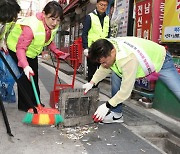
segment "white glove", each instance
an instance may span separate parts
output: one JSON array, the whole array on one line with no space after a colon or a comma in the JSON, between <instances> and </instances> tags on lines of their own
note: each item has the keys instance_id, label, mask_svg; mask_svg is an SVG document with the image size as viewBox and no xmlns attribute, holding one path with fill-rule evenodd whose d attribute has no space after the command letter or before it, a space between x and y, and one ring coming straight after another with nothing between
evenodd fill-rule
<instances>
[{"instance_id":1,"label":"white glove","mask_svg":"<svg viewBox=\"0 0 180 154\"><path fill-rule=\"evenodd\" d=\"M0 49L1 49L6 53L8 53L7 45L6 44L3 38L2 40L1 38L0 43Z\"/></svg>"},{"instance_id":2,"label":"white glove","mask_svg":"<svg viewBox=\"0 0 180 154\"><path fill-rule=\"evenodd\" d=\"M30 75L32 75L33 77L34 73L31 67L29 66L27 66L24 68L24 72L28 79L30 80Z\"/></svg>"},{"instance_id":3,"label":"white glove","mask_svg":"<svg viewBox=\"0 0 180 154\"><path fill-rule=\"evenodd\" d=\"M91 88L92 90L92 88L94 84L90 82L87 83L82 85L82 88L85 89L84 94L86 94Z\"/></svg>"},{"instance_id":4,"label":"white glove","mask_svg":"<svg viewBox=\"0 0 180 154\"><path fill-rule=\"evenodd\" d=\"M96 111L93 116L94 121L97 122L102 121L108 112L109 110L109 108L107 108L106 103L102 103L104 104L100 105Z\"/></svg>"},{"instance_id":5,"label":"white glove","mask_svg":"<svg viewBox=\"0 0 180 154\"><path fill-rule=\"evenodd\" d=\"M83 51L85 56L88 56L88 49L84 49L84 51Z\"/></svg>"}]
</instances>

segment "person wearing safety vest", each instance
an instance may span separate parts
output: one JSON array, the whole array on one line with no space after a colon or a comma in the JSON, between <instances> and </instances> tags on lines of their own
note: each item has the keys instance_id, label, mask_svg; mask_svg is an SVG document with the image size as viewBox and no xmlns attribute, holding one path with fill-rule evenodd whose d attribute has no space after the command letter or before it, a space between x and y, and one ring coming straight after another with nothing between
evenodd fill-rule
<instances>
[{"instance_id":1,"label":"person wearing safety vest","mask_svg":"<svg viewBox=\"0 0 180 154\"><path fill-rule=\"evenodd\" d=\"M109 100L105 103L98 107L98 108L94 114L93 119L97 122L101 121L105 123L112 123L116 122L118 123L123 122L123 115L121 110L115 112L112 110L117 108L119 104L128 99L133 89L134 85L136 79L145 77L150 81L159 79L166 84L169 89L174 93L180 101L180 76L175 68L173 60L169 52L162 46L152 41L136 37L116 37L118 38L104 39L100 39L93 43L90 48L89 52L89 56L92 60L100 63L101 64L99 68L95 73L91 81L83 85L86 93L95 85L102 80L112 71L116 73L118 77L115 82L118 90L116 94Z\"/></svg>"},{"instance_id":2,"label":"person wearing safety vest","mask_svg":"<svg viewBox=\"0 0 180 154\"><path fill-rule=\"evenodd\" d=\"M34 80L37 91L40 99L40 93L38 83L38 58L37 56L42 53L43 48L47 46L48 48L58 56L64 55L64 53L58 50L55 45L53 41L61 20L63 16L63 10L59 3L55 1L50 1L52 2L47 3L42 12L43 13L37 13L36 16L32 16L23 18L18 20L17 21L14 27L9 34L7 39L7 43L10 55L15 61L18 65L20 72L22 72L22 75L19 80L22 84L23 85L35 106L37 106L35 97L33 91L32 86L30 80L29 82L30 75L33 75ZM27 104L22 91L18 88L18 109L23 111L27 111L27 110L32 107ZM42 106L44 106L43 103Z\"/></svg>"},{"instance_id":3,"label":"person wearing safety vest","mask_svg":"<svg viewBox=\"0 0 180 154\"><path fill-rule=\"evenodd\" d=\"M83 27L82 40L84 51L84 56L88 57L87 58L88 74L88 81L90 81L97 68L99 67L99 64L97 63L92 63L89 58L88 55L88 49L92 43L96 41L97 39L109 37L110 35L110 23L109 16L105 14L109 3L109 0L97 0L96 7L96 9L92 12L87 15L84 22Z\"/></svg>"},{"instance_id":4,"label":"person wearing safety vest","mask_svg":"<svg viewBox=\"0 0 180 154\"><path fill-rule=\"evenodd\" d=\"M16 21L18 13L22 10L21 9L19 5L16 0L1 0L0 3L0 11L1 9L0 14L0 49L5 52L8 52L6 44L6 35L9 30L11 27L13 21Z\"/></svg>"}]
</instances>

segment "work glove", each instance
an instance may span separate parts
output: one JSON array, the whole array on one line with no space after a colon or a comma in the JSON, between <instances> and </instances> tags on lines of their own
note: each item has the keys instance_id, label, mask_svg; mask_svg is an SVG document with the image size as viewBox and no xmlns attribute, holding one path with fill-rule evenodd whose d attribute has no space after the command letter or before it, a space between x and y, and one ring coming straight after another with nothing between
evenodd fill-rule
<instances>
[{"instance_id":1,"label":"work glove","mask_svg":"<svg viewBox=\"0 0 180 154\"><path fill-rule=\"evenodd\" d=\"M100 105L94 114L93 117L94 122L100 122L104 119L107 114L109 110L109 109L106 104L107 103L102 103L104 104Z\"/></svg>"},{"instance_id":2,"label":"work glove","mask_svg":"<svg viewBox=\"0 0 180 154\"><path fill-rule=\"evenodd\" d=\"M84 51L83 51L85 56L88 56L88 49L84 49Z\"/></svg>"},{"instance_id":3,"label":"work glove","mask_svg":"<svg viewBox=\"0 0 180 154\"><path fill-rule=\"evenodd\" d=\"M7 46L3 38L2 40L1 38L0 43L0 49L4 51L6 55L7 53L8 55L8 51Z\"/></svg>"},{"instance_id":4,"label":"work glove","mask_svg":"<svg viewBox=\"0 0 180 154\"><path fill-rule=\"evenodd\" d=\"M82 85L82 88L85 89L84 94L85 95L91 88L92 90L92 88L94 84L92 82L88 82L88 83Z\"/></svg>"},{"instance_id":5,"label":"work glove","mask_svg":"<svg viewBox=\"0 0 180 154\"><path fill-rule=\"evenodd\" d=\"M30 80L30 75L32 75L33 77L34 73L31 67L29 65L24 68L24 72L28 79Z\"/></svg>"}]
</instances>

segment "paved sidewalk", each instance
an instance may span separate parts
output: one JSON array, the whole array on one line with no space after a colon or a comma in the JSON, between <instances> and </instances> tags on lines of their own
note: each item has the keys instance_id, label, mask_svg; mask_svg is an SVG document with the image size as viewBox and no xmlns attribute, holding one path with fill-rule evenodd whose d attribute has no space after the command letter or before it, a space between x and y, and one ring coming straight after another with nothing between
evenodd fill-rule
<instances>
[{"instance_id":1,"label":"paved sidewalk","mask_svg":"<svg viewBox=\"0 0 180 154\"><path fill-rule=\"evenodd\" d=\"M0 153L7 154L33 154L31 153L37 154L41 153L46 154L58 154L56 153L65 154L133 154L139 154L143 153L152 154L159 154L163 152L153 146L152 144L135 134L126 127L126 124L133 126L133 124L139 125L140 124L154 124L154 121L150 120L149 118L143 117L137 112L126 106L125 110L127 113L124 120L128 122L124 124L91 124L83 126L67 128L58 128L51 126L42 127L36 126L26 125L21 122L23 118L26 113L17 110L17 103L9 104L5 103L5 106L9 120L10 124L12 130L13 138L7 136L3 120L1 115L0 118ZM40 81L41 97L41 101L48 106L49 100L49 93L53 88L53 84L54 76L53 72L55 72L53 68L47 65L40 62L39 69ZM64 73L61 78L66 82L70 79ZM75 86L79 87L83 84L77 81L76 80ZM104 102L107 98L104 97L101 98ZM132 118L135 118L136 121L133 121ZM139 123L136 123L138 119Z\"/></svg>"}]
</instances>

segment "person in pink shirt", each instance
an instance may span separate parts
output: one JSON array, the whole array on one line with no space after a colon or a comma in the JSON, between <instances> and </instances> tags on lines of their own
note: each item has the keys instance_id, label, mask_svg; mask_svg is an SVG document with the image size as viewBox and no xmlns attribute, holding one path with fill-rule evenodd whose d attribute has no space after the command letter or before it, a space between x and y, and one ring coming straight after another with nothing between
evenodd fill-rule
<instances>
[{"instance_id":1,"label":"person in pink shirt","mask_svg":"<svg viewBox=\"0 0 180 154\"><path fill-rule=\"evenodd\" d=\"M9 34L7 40L7 42L9 53L18 65L20 72L22 72L22 75L19 80L23 85L33 102L36 107L36 100L33 91L32 86L30 80L29 82L30 75L34 75L33 76L35 83L35 85L40 99L40 92L38 84L38 57L37 57L42 51L45 46L46 46L57 56L61 56L65 54L59 50L54 43L53 40L58 29L60 23L63 16L63 10L59 3L55 1L50 1L52 2L47 3L42 12L41 13L37 13L36 16L25 17L25 18L17 20L17 21L14 27ZM18 87L18 109L23 111L27 111L31 107L26 103L26 99L23 96L22 92ZM44 106L43 103L42 106Z\"/></svg>"}]
</instances>

